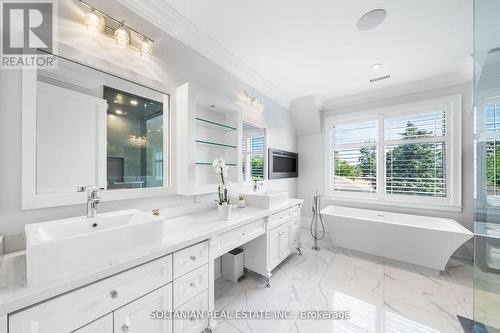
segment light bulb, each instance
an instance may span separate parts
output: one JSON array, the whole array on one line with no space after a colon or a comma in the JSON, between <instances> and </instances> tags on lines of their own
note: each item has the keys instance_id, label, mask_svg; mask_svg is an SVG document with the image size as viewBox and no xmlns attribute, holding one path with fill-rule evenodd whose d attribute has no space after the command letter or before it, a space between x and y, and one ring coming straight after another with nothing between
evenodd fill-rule
<instances>
[{"instance_id":1,"label":"light bulb","mask_svg":"<svg viewBox=\"0 0 500 333\"><path fill-rule=\"evenodd\" d=\"M143 56L145 58L151 58L152 56L152 44L148 39L144 39L141 46L141 56Z\"/></svg>"},{"instance_id":2,"label":"light bulb","mask_svg":"<svg viewBox=\"0 0 500 333\"><path fill-rule=\"evenodd\" d=\"M91 11L86 14L85 19L85 24L88 32L92 34L96 34L100 32L101 30L101 18L94 12L96 11Z\"/></svg>"},{"instance_id":3,"label":"light bulb","mask_svg":"<svg viewBox=\"0 0 500 333\"><path fill-rule=\"evenodd\" d=\"M118 47L122 48L126 48L129 44L129 36L126 30L121 27L119 27L119 28L115 30L114 35L115 41Z\"/></svg>"}]
</instances>

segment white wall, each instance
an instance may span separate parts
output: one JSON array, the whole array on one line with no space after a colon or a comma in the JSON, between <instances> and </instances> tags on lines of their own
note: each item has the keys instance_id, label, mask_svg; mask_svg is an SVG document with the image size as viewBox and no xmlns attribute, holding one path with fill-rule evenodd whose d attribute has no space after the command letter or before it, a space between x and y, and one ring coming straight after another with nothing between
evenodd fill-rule
<instances>
[{"instance_id":1,"label":"white wall","mask_svg":"<svg viewBox=\"0 0 500 333\"><path fill-rule=\"evenodd\" d=\"M173 38L165 34L113 1L100 2L103 10L124 19L130 24L155 39L154 60L144 60L132 51L118 49L110 38L103 36L92 37L87 34L82 23L82 8L77 1L67 0L59 0L59 26L60 54L102 68L107 71L154 87L170 93L174 92L176 87L188 81L219 95L235 100L237 92L246 89L251 93L264 101L265 109L261 121L268 129L268 147L296 151L296 135L287 109L279 105ZM21 206L21 79L20 72L16 70L1 70L0 76L0 234L21 233L25 224L60 218L83 215L86 209L85 204L62 207L22 211ZM104 202L98 207L101 212L130 208L149 209L163 207L186 206L185 213L191 209L194 198L174 195L142 199ZM288 190L293 198L296 194L297 179L286 179L267 182L268 188ZM205 197L204 201L211 201L212 197Z\"/></svg>"},{"instance_id":2,"label":"white wall","mask_svg":"<svg viewBox=\"0 0 500 333\"><path fill-rule=\"evenodd\" d=\"M355 203L337 202L327 199L323 200L323 206L338 204L344 206L385 210L404 213L453 218L469 229L473 230L473 116L472 108L473 104L472 84L463 84L405 95L383 99L371 102L323 111L323 117L336 114L349 113L413 102L421 100L458 94L462 94L463 118L462 142L463 150L462 155L463 173L462 177L463 189L463 211L459 213L441 212L429 210L402 208L395 208ZM316 190L323 194L324 184L324 174L323 133L318 135L304 136L298 138L298 149L300 156L299 163L300 175L297 193L299 198L305 199L303 216L311 216L312 197Z\"/></svg>"}]
</instances>

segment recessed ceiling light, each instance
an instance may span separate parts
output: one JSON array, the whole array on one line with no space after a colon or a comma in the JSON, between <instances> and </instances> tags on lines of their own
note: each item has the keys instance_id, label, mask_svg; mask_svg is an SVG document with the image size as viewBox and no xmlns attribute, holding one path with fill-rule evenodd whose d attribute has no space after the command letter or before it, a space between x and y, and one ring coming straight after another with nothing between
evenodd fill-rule
<instances>
[{"instance_id":1,"label":"recessed ceiling light","mask_svg":"<svg viewBox=\"0 0 500 333\"><path fill-rule=\"evenodd\" d=\"M376 64L372 64L371 67L370 65L371 69L376 70L380 69L383 65L382 63L374 63Z\"/></svg>"},{"instance_id":2,"label":"recessed ceiling light","mask_svg":"<svg viewBox=\"0 0 500 333\"><path fill-rule=\"evenodd\" d=\"M371 11L370 11L365 14L359 19L357 23L357 27L359 30L363 30L363 31L372 29L381 24L385 19L387 15L387 12L383 9L376 9Z\"/></svg>"},{"instance_id":3,"label":"recessed ceiling light","mask_svg":"<svg viewBox=\"0 0 500 333\"><path fill-rule=\"evenodd\" d=\"M135 106L139 104L138 103L136 100L132 100L131 99L130 104Z\"/></svg>"}]
</instances>

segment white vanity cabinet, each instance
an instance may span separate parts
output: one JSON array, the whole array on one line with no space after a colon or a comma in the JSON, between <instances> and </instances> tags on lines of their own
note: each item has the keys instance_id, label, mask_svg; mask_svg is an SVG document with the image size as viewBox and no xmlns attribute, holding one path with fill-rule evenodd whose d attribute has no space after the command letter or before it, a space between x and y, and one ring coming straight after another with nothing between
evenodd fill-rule
<instances>
[{"instance_id":1,"label":"white vanity cabinet","mask_svg":"<svg viewBox=\"0 0 500 333\"><path fill-rule=\"evenodd\" d=\"M291 240L290 236L291 232L291 227L289 223L286 223L270 231L269 238L269 263L271 267L275 267L285 259L291 252Z\"/></svg>"},{"instance_id":2,"label":"white vanity cabinet","mask_svg":"<svg viewBox=\"0 0 500 333\"><path fill-rule=\"evenodd\" d=\"M271 215L267 218L266 233L243 246L245 250L245 267L250 270L262 275L266 278L269 287L269 279L272 275L272 270L291 254L293 250L300 250L300 204Z\"/></svg>"},{"instance_id":3,"label":"white vanity cabinet","mask_svg":"<svg viewBox=\"0 0 500 333\"><path fill-rule=\"evenodd\" d=\"M198 333L208 326L208 320L198 319L183 321L159 319L151 319L151 311L171 311L175 308L190 310L208 311L208 242L205 241L174 253L130 269L120 273L9 315L8 324L8 333L66 333L70 332L87 333L167 333L176 332Z\"/></svg>"},{"instance_id":4,"label":"white vanity cabinet","mask_svg":"<svg viewBox=\"0 0 500 333\"><path fill-rule=\"evenodd\" d=\"M81 328L71 333L108 333L113 332L113 314L111 313L89 324L88 324Z\"/></svg>"},{"instance_id":5,"label":"white vanity cabinet","mask_svg":"<svg viewBox=\"0 0 500 333\"><path fill-rule=\"evenodd\" d=\"M149 314L153 311L172 311L172 283L169 284L154 291L132 302L113 312L114 320L114 332L119 333L141 333L145 332L152 333L172 333L172 324L171 320L163 319L151 319Z\"/></svg>"}]
</instances>

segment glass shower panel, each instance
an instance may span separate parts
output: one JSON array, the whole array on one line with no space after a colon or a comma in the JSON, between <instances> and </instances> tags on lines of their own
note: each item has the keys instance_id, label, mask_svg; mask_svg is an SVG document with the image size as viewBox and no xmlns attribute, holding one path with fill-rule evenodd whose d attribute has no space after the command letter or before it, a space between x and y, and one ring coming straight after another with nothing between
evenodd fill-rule
<instances>
[{"instance_id":1,"label":"glass shower panel","mask_svg":"<svg viewBox=\"0 0 500 333\"><path fill-rule=\"evenodd\" d=\"M474 197L475 201L474 278L474 320L482 325L475 328L478 333L480 328L491 333L500 331L500 0L475 0L475 76L474 80L475 96L475 190Z\"/></svg>"},{"instance_id":2,"label":"glass shower panel","mask_svg":"<svg viewBox=\"0 0 500 333\"><path fill-rule=\"evenodd\" d=\"M108 102L107 123L107 189L113 189L162 187L164 183L163 152L163 103L108 87L104 87L104 97Z\"/></svg>"}]
</instances>

